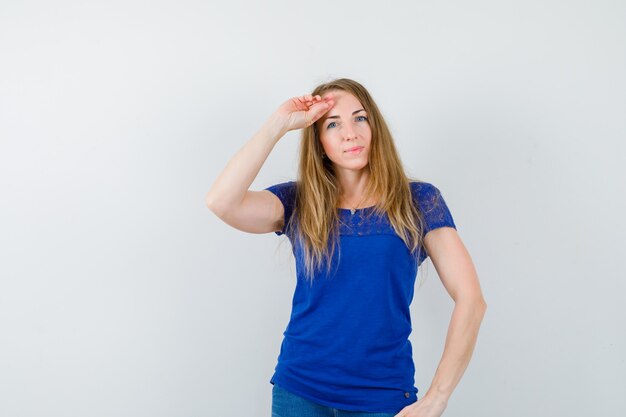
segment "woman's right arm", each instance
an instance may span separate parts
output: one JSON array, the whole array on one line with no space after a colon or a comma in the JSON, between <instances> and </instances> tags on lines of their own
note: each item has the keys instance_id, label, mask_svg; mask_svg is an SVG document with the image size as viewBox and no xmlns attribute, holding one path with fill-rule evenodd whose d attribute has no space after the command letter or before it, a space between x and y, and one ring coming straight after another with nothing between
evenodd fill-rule
<instances>
[{"instance_id":1,"label":"woman's right arm","mask_svg":"<svg viewBox=\"0 0 626 417\"><path fill-rule=\"evenodd\" d=\"M318 96L305 95L288 100L279 107L246 144L238 150L215 181L206 197L206 203L209 209L226 223L237 229L252 233L267 233L282 229L283 224L284 208L278 198L268 190L250 191L249 188L275 145L288 131L311 125L332 107L332 98L327 104Z\"/></svg>"}]
</instances>

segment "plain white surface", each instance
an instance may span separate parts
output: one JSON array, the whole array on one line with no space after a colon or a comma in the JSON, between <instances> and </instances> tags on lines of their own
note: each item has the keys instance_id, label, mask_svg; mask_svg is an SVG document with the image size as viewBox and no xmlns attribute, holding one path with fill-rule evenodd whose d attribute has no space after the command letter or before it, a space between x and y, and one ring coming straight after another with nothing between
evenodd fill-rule
<instances>
[{"instance_id":1,"label":"plain white surface","mask_svg":"<svg viewBox=\"0 0 626 417\"><path fill-rule=\"evenodd\" d=\"M231 157L285 98L308 93L318 83L336 77L351 77L368 87L390 125L408 173L440 187L477 268L488 307L472 361L451 399L444 416L626 416L624 272L626 121L626 4L616 1L445 2L423 1L380 2L224 2L127 0L91 2L4 1L0 7L0 152L0 416L262 416L270 414L271 377L289 314L295 278L289 243L273 234L247 235L224 224L203 205L207 190ZM453 305L429 262L426 282L416 292L411 309L418 395L426 393L440 358ZM251 189L295 178L299 132L290 132L274 149Z\"/></svg>"}]
</instances>

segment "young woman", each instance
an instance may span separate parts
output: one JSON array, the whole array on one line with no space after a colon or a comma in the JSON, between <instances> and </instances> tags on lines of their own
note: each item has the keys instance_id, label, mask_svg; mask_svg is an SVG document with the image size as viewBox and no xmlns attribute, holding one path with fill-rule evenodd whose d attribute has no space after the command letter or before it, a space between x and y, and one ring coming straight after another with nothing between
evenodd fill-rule
<instances>
[{"instance_id":1,"label":"young woman","mask_svg":"<svg viewBox=\"0 0 626 417\"><path fill-rule=\"evenodd\" d=\"M224 222L244 232L285 234L291 242L296 261L297 281L290 320L285 332L274 374L272 378L272 417L350 416L355 417L440 417L471 358L486 306L472 261L457 232L453 218L438 188L430 183L411 179L406 176L389 130L376 104L366 89L356 81L343 78L319 85L311 94L289 99L276 110L257 133L234 155L207 194L207 206ZM418 266L429 256L455 305L442 357L428 392L418 397L414 381L415 368L412 359L410 306ZM274 146L287 131L302 128L298 179L273 185L261 191L250 191L249 187Z\"/></svg>"}]
</instances>

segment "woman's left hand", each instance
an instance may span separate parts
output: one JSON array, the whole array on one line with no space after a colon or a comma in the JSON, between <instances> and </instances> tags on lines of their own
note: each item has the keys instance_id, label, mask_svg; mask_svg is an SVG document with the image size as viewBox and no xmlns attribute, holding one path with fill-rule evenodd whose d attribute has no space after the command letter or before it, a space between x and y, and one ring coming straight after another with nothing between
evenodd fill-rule
<instances>
[{"instance_id":1,"label":"woman's left hand","mask_svg":"<svg viewBox=\"0 0 626 417\"><path fill-rule=\"evenodd\" d=\"M397 414L393 417L440 417L447 406L447 401L433 396L426 395L412 404L404 408Z\"/></svg>"}]
</instances>

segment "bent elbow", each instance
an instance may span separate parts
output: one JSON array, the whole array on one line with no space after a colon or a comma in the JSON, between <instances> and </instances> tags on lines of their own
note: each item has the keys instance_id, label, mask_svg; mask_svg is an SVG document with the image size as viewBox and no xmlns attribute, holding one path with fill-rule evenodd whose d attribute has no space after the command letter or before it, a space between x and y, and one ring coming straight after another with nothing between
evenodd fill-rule
<instances>
[{"instance_id":1,"label":"bent elbow","mask_svg":"<svg viewBox=\"0 0 626 417\"><path fill-rule=\"evenodd\" d=\"M208 194L205 198L205 204L207 208L219 217L221 217L221 213L222 211L219 206L219 205L216 200L209 195Z\"/></svg>"},{"instance_id":2,"label":"bent elbow","mask_svg":"<svg viewBox=\"0 0 626 417\"><path fill-rule=\"evenodd\" d=\"M480 303L480 307L483 315L484 315L487 309L487 303L486 303L483 298Z\"/></svg>"}]
</instances>

